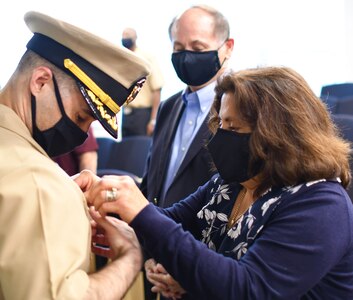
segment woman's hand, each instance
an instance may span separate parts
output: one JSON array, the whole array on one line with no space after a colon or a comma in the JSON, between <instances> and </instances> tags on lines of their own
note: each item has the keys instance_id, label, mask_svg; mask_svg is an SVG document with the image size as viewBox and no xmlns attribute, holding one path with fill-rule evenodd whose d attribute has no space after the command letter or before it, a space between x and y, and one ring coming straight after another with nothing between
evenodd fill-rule
<instances>
[{"instance_id":1,"label":"woman's hand","mask_svg":"<svg viewBox=\"0 0 353 300\"><path fill-rule=\"evenodd\" d=\"M161 293L164 297L169 298L176 299L180 299L185 292L185 290L180 286L178 282L174 280L172 276L168 274L164 267L160 263L156 263L154 259L150 259L145 262L145 266L146 276L149 281L154 285L150 291L157 293Z\"/></svg>"},{"instance_id":2,"label":"woman's hand","mask_svg":"<svg viewBox=\"0 0 353 300\"><path fill-rule=\"evenodd\" d=\"M108 213L113 213L118 214L121 219L128 223L130 223L134 218L143 208L149 204L148 200L143 195L131 177L127 176L117 176L115 175L105 176L101 178L92 176L89 171L83 171L74 179L83 191L89 205L93 205L100 215L104 216Z\"/></svg>"},{"instance_id":3,"label":"woman's hand","mask_svg":"<svg viewBox=\"0 0 353 300\"><path fill-rule=\"evenodd\" d=\"M109 216L103 217L91 207L89 211L92 218L91 224L92 228L92 253L109 258L113 260L124 255L129 255L133 257L137 264L142 265L142 255L140 245L136 236L132 228L125 222Z\"/></svg>"}]
</instances>

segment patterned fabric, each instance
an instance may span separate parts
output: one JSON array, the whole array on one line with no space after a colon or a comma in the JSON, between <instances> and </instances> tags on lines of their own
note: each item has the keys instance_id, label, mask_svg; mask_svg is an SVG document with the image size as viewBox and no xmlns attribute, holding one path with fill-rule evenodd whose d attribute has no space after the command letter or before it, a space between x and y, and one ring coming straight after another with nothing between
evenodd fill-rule
<instances>
[{"instance_id":1,"label":"patterned fabric","mask_svg":"<svg viewBox=\"0 0 353 300\"><path fill-rule=\"evenodd\" d=\"M294 194L301 190L305 189L309 186L319 182L326 181L325 179L306 183L295 186L271 189L262 194L234 224L230 229L228 228L229 216L237 196L242 187L238 184L225 184L220 177L215 177L212 181L208 198L211 199L202 209L197 215L199 219L206 221L205 227L202 231L202 241L211 249L215 251L238 260L244 255L254 242L277 207L286 196Z\"/></svg>"}]
</instances>

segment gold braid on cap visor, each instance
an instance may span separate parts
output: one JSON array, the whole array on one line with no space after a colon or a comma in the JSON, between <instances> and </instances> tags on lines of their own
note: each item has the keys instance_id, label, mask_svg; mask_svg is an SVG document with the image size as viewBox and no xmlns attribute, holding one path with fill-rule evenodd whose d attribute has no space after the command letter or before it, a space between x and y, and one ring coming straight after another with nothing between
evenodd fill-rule
<instances>
[{"instance_id":1,"label":"gold braid on cap visor","mask_svg":"<svg viewBox=\"0 0 353 300\"><path fill-rule=\"evenodd\" d=\"M109 115L104 108L103 105L104 104L116 115L120 110L120 106L116 104L114 100L108 95L84 72L70 59L64 59L64 66L69 70L83 83L89 88L86 90L92 101L96 104L99 111L101 115L108 123L112 128L116 130L117 128L116 118ZM122 105L126 105L133 101L141 89L146 80L145 78L141 78L136 84L130 94L125 101L126 102Z\"/></svg>"},{"instance_id":2,"label":"gold braid on cap visor","mask_svg":"<svg viewBox=\"0 0 353 300\"><path fill-rule=\"evenodd\" d=\"M96 96L93 92L87 89L85 89L88 95L91 99L94 104L96 104L97 108L102 118L105 119L108 124L115 130L119 129L118 128L116 117L117 116L112 116L107 113L106 109L104 109L103 104Z\"/></svg>"},{"instance_id":3,"label":"gold braid on cap visor","mask_svg":"<svg viewBox=\"0 0 353 300\"><path fill-rule=\"evenodd\" d=\"M87 74L86 74L73 62L69 59L65 59L64 62L64 66L68 69L79 79L87 86L89 90L97 96L99 100L105 104L114 114L116 114L120 111L120 107L114 102L115 101L101 89L99 87L93 80L89 78Z\"/></svg>"}]
</instances>

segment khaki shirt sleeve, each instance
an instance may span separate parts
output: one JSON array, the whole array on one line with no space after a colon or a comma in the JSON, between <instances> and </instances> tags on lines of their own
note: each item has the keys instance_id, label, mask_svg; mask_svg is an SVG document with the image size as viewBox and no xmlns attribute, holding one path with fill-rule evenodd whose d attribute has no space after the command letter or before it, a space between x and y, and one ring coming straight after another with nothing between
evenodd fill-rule
<instances>
[{"instance_id":1,"label":"khaki shirt sleeve","mask_svg":"<svg viewBox=\"0 0 353 300\"><path fill-rule=\"evenodd\" d=\"M153 56L149 56L148 59L150 63L151 68L151 72L149 76L148 75L148 79L150 83L150 87L152 91L158 90L163 88L164 83L164 79L161 70L157 61L155 57Z\"/></svg>"},{"instance_id":2,"label":"khaki shirt sleeve","mask_svg":"<svg viewBox=\"0 0 353 300\"><path fill-rule=\"evenodd\" d=\"M24 299L28 300L49 299L82 299L85 294L89 284L87 272L89 268L90 246L90 227L83 195L72 179L49 159L42 156L37 162L36 158L11 172L0 180L0 238L1 292L5 299Z\"/></svg>"},{"instance_id":3,"label":"khaki shirt sleeve","mask_svg":"<svg viewBox=\"0 0 353 300\"><path fill-rule=\"evenodd\" d=\"M142 57L147 60L150 64L150 69L151 67L150 73L147 77L146 81L141 90L138 94L134 101L129 104L130 107L139 108L144 108L148 107L149 108L153 106L153 93L162 89L164 84L164 78L162 72L160 68L157 60L154 55L153 55L148 52L143 51L138 47L135 52Z\"/></svg>"}]
</instances>

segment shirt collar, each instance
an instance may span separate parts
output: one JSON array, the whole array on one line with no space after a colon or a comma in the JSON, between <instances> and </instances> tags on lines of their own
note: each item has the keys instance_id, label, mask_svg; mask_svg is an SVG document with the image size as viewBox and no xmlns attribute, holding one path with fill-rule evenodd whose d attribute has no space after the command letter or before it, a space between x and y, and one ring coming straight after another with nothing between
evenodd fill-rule
<instances>
[{"instance_id":1,"label":"shirt collar","mask_svg":"<svg viewBox=\"0 0 353 300\"><path fill-rule=\"evenodd\" d=\"M188 87L183 91L182 95L182 99L185 104L186 104L188 100L191 95L194 95L199 105L200 109L203 113L209 110L213 102L214 98L214 90L216 85L216 81L212 82L206 86L200 89L195 92L191 92Z\"/></svg>"}]
</instances>

